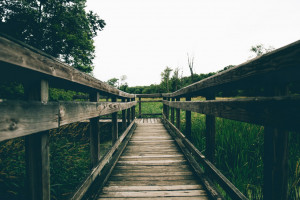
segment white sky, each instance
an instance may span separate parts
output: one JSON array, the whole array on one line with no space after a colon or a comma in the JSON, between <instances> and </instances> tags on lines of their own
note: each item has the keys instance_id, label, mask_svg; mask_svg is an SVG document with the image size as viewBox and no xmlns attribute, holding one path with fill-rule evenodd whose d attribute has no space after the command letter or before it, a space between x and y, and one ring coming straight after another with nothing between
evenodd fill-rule
<instances>
[{"instance_id":1,"label":"white sky","mask_svg":"<svg viewBox=\"0 0 300 200\"><path fill-rule=\"evenodd\" d=\"M94 76L104 82L113 77L119 78L123 75L127 76L126 82L131 86L156 84L160 83L160 74L166 66L173 68L179 67L185 76L190 74L187 62L187 52L194 57L194 73L205 73L217 71L231 64L235 65L245 62L251 54L249 50L252 46L263 43L266 47L271 46L278 48L300 39L300 0L181 0L87 0L87 9L96 12L107 24L103 31L101 31L95 39L96 52Z\"/></svg>"}]
</instances>

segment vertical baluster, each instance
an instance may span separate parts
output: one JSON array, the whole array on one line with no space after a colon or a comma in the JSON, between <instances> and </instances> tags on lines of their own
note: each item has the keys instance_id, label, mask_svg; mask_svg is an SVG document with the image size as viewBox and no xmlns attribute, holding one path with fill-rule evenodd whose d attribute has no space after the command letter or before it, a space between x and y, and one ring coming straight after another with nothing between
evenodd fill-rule
<instances>
[{"instance_id":1,"label":"vertical baluster","mask_svg":"<svg viewBox=\"0 0 300 200\"><path fill-rule=\"evenodd\" d=\"M170 108L167 104L166 106L166 119L169 120L169 116L170 110L169 112ZM170 100L169 96L168 98L166 98L167 101L171 101Z\"/></svg>"},{"instance_id":2,"label":"vertical baluster","mask_svg":"<svg viewBox=\"0 0 300 200\"><path fill-rule=\"evenodd\" d=\"M186 125L185 134L188 139L191 140L191 111L186 111ZM191 101L191 97L186 97L186 101Z\"/></svg>"},{"instance_id":3,"label":"vertical baluster","mask_svg":"<svg viewBox=\"0 0 300 200\"><path fill-rule=\"evenodd\" d=\"M174 107L171 107L171 123L174 124ZM175 100L175 98L172 98L173 103Z\"/></svg>"},{"instance_id":4,"label":"vertical baluster","mask_svg":"<svg viewBox=\"0 0 300 200\"><path fill-rule=\"evenodd\" d=\"M278 128L266 126L264 130L264 182L263 191L264 199L283 200L287 200L288 190L288 131ZM273 95L279 96L288 94L288 90L286 86L281 86L283 87L277 86L273 87L269 92Z\"/></svg>"},{"instance_id":5,"label":"vertical baluster","mask_svg":"<svg viewBox=\"0 0 300 200\"><path fill-rule=\"evenodd\" d=\"M141 97L139 97L139 118L141 118Z\"/></svg>"},{"instance_id":6,"label":"vertical baluster","mask_svg":"<svg viewBox=\"0 0 300 200\"><path fill-rule=\"evenodd\" d=\"M95 167L100 159L100 132L99 117L95 117L90 119L90 145L91 163L92 167ZM91 92L90 95L90 101L93 102L98 102L99 100L99 93L97 92Z\"/></svg>"},{"instance_id":7,"label":"vertical baluster","mask_svg":"<svg viewBox=\"0 0 300 200\"><path fill-rule=\"evenodd\" d=\"M133 121L135 118L135 107L134 105L131 109L131 120ZM130 99L133 101L135 101L135 98Z\"/></svg>"},{"instance_id":8,"label":"vertical baluster","mask_svg":"<svg viewBox=\"0 0 300 200\"><path fill-rule=\"evenodd\" d=\"M28 195L27 199L34 200L50 200L50 169L49 146L49 131L44 131L42 132L36 133L25 137L25 146L26 162L27 184L26 184ZM25 86L25 94L28 100L40 101L46 103L48 102L49 96L49 88L48 81L44 80L38 80L40 81L33 82Z\"/></svg>"},{"instance_id":9,"label":"vertical baluster","mask_svg":"<svg viewBox=\"0 0 300 200\"><path fill-rule=\"evenodd\" d=\"M127 126L129 126L131 122L131 115L130 117L131 112L131 108L128 108L126 112L127 112ZM127 100L128 104L131 100L129 97Z\"/></svg>"},{"instance_id":10,"label":"vertical baluster","mask_svg":"<svg viewBox=\"0 0 300 200\"><path fill-rule=\"evenodd\" d=\"M126 129L126 110L122 110L122 131L125 131ZM125 98L122 98L122 102L125 103Z\"/></svg>"},{"instance_id":11,"label":"vertical baluster","mask_svg":"<svg viewBox=\"0 0 300 200\"><path fill-rule=\"evenodd\" d=\"M176 125L177 129L181 130L180 129L181 127L180 126L180 109L178 108L176 108ZM179 96L178 98L177 96L176 101L179 102L180 100Z\"/></svg>"},{"instance_id":12,"label":"vertical baluster","mask_svg":"<svg viewBox=\"0 0 300 200\"><path fill-rule=\"evenodd\" d=\"M113 113L112 114L112 144L113 144L117 141L118 137L118 122L117 113L119 112L115 112ZM115 96L113 97L112 98L112 102L117 102L117 98Z\"/></svg>"},{"instance_id":13,"label":"vertical baluster","mask_svg":"<svg viewBox=\"0 0 300 200\"><path fill-rule=\"evenodd\" d=\"M206 115L206 158L213 163L214 163L215 157L215 116L211 115ZM206 100L215 100L215 96L213 93L206 96Z\"/></svg>"}]
</instances>

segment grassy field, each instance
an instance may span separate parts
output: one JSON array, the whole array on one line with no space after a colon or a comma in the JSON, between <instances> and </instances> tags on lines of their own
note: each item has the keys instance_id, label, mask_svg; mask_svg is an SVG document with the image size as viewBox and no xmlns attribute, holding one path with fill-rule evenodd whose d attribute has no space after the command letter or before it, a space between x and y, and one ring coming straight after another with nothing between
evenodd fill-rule
<instances>
[{"instance_id":1,"label":"grassy field","mask_svg":"<svg viewBox=\"0 0 300 200\"><path fill-rule=\"evenodd\" d=\"M220 118L216 118L216 158L215 165L236 187L250 199L262 199L263 171L263 157L264 129L262 126L230 120ZM289 199L300 199L300 133L289 133ZM192 142L201 152L205 154L205 116L197 113L192 113ZM158 112L162 112L162 103L142 103L142 113ZM185 126L185 112L181 110L181 130L184 134ZM138 109L136 111L138 114Z\"/></svg>"}]
</instances>

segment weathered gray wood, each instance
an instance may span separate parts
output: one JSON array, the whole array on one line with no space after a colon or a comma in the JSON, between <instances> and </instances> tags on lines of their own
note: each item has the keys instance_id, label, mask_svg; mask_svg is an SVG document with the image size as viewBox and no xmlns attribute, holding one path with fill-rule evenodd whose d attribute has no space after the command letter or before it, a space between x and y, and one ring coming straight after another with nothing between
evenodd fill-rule
<instances>
[{"instance_id":1,"label":"weathered gray wood","mask_svg":"<svg viewBox=\"0 0 300 200\"><path fill-rule=\"evenodd\" d=\"M27 193L28 191L27 199L34 200L50 200L50 167L49 144L49 135L48 131L44 131L25 137L25 144L26 166L26 175L27 179L26 183ZM25 94L29 100L35 100L47 103L49 96L49 86L47 80L40 80L36 82L35 81L25 87ZM41 113L36 113L34 114L38 115Z\"/></svg>"},{"instance_id":2,"label":"weathered gray wood","mask_svg":"<svg viewBox=\"0 0 300 200\"><path fill-rule=\"evenodd\" d=\"M109 152L104 156L102 158L99 162L97 166L93 168L91 172L72 196L71 199L72 200L80 200L85 194L99 174L104 167L112 158L115 152L119 147L122 142L128 134L134 124L134 120L127 128L114 144L111 148Z\"/></svg>"},{"instance_id":3,"label":"weathered gray wood","mask_svg":"<svg viewBox=\"0 0 300 200\"><path fill-rule=\"evenodd\" d=\"M164 190L168 191L185 190L189 190L202 189L202 186L200 185L175 185L171 186L116 186L104 187L103 190L104 192L121 191L160 191Z\"/></svg>"},{"instance_id":4,"label":"weathered gray wood","mask_svg":"<svg viewBox=\"0 0 300 200\"><path fill-rule=\"evenodd\" d=\"M180 108L176 108L176 126L179 130L181 128L180 123ZM176 98L176 102L180 102L180 98Z\"/></svg>"},{"instance_id":5,"label":"weathered gray wood","mask_svg":"<svg viewBox=\"0 0 300 200\"><path fill-rule=\"evenodd\" d=\"M300 101L300 97L287 96L285 97L263 97L245 98L225 100L200 101L186 102L169 102L165 101L164 103L174 107L195 112L204 114L213 115L216 117L220 117L234 120L258 124L261 125L266 125L281 128L288 130L299 130L298 122L300 121L300 109L299 105Z\"/></svg>"},{"instance_id":6,"label":"weathered gray wood","mask_svg":"<svg viewBox=\"0 0 300 200\"><path fill-rule=\"evenodd\" d=\"M217 74L183 88L174 92L170 94L163 94L163 97L175 97L189 95L193 95L198 96L203 93L205 96L206 91L215 87L223 88L226 87L226 84L231 83L231 89L240 88L241 85L251 83L252 86L256 84L264 84L267 82L275 82L279 79L284 82L299 80L300 78L299 74L300 70L299 66L300 60L300 39L298 41L261 56L255 58L223 72Z\"/></svg>"},{"instance_id":7,"label":"weathered gray wood","mask_svg":"<svg viewBox=\"0 0 300 200\"><path fill-rule=\"evenodd\" d=\"M99 117L95 117L90 119L90 145L91 163L91 168L95 167L98 163L100 158L100 130ZM99 93L97 92L92 92L94 93L90 93L89 97L91 102L98 102L99 100Z\"/></svg>"},{"instance_id":8,"label":"weathered gray wood","mask_svg":"<svg viewBox=\"0 0 300 200\"><path fill-rule=\"evenodd\" d=\"M162 97L162 93L157 93L155 94L136 94L136 97L139 98L157 98Z\"/></svg>"},{"instance_id":9,"label":"weathered gray wood","mask_svg":"<svg viewBox=\"0 0 300 200\"><path fill-rule=\"evenodd\" d=\"M185 129L185 135L190 141L191 137L191 125L192 127L191 120L191 111L187 110L186 109L185 116L186 120ZM186 97L186 101L191 101L191 97Z\"/></svg>"},{"instance_id":10,"label":"weathered gray wood","mask_svg":"<svg viewBox=\"0 0 300 200\"><path fill-rule=\"evenodd\" d=\"M122 110L122 131L126 130L127 125L126 120L126 110L124 110L126 109ZM126 99L124 98L122 98L122 102L125 103Z\"/></svg>"},{"instance_id":11,"label":"weathered gray wood","mask_svg":"<svg viewBox=\"0 0 300 200\"><path fill-rule=\"evenodd\" d=\"M135 106L131 107L131 120L133 121L135 118ZM135 98L132 98L131 101L135 102ZM135 105L136 105L136 104L135 103Z\"/></svg>"},{"instance_id":12,"label":"weathered gray wood","mask_svg":"<svg viewBox=\"0 0 300 200\"><path fill-rule=\"evenodd\" d=\"M131 109L128 108L126 111L127 113L127 125L128 127L131 122ZM127 101L127 103L131 102L131 99L128 98Z\"/></svg>"},{"instance_id":13,"label":"weathered gray wood","mask_svg":"<svg viewBox=\"0 0 300 200\"><path fill-rule=\"evenodd\" d=\"M288 141L289 132L282 128L275 128L271 126L265 126L264 129L264 157L263 155L264 163L264 178L263 193L264 199L284 200L288 199ZM288 95L288 88L284 85L280 86L276 85L273 85L268 92L271 95ZM299 120L298 123L299 126Z\"/></svg>"},{"instance_id":14,"label":"weathered gray wood","mask_svg":"<svg viewBox=\"0 0 300 200\"><path fill-rule=\"evenodd\" d=\"M115 103L101 102L97 103L93 102L53 102L43 103L35 101L25 102L27 101L0 101L0 108L1 112L0 119L0 141L1 141L27 135L41 131L49 130L67 124L80 121L87 119L109 114L118 111L129 108L136 104L136 102L124 103Z\"/></svg>"},{"instance_id":15,"label":"weathered gray wood","mask_svg":"<svg viewBox=\"0 0 300 200\"><path fill-rule=\"evenodd\" d=\"M139 102L138 100L139 106L139 118L141 118L141 112L142 114L141 109L141 97L139 97Z\"/></svg>"},{"instance_id":16,"label":"weathered gray wood","mask_svg":"<svg viewBox=\"0 0 300 200\"><path fill-rule=\"evenodd\" d=\"M205 150L206 158L211 161L210 162L214 163L215 159L215 136L216 132L215 127L215 116L211 115L206 115L206 152ZM213 94L209 94L211 95L206 96L206 100L215 100L215 95Z\"/></svg>"},{"instance_id":17,"label":"weathered gray wood","mask_svg":"<svg viewBox=\"0 0 300 200\"><path fill-rule=\"evenodd\" d=\"M171 123L175 124L174 123L175 119L174 121L175 118L174 117L174 107L171 107ZM175 98L172 98L172 101L175 101Z\"/></svg>"},{"instance_id":18,"label":"weathered gray wood","mask_svg":"<svg viewBox=\"0 0 300 200\"><path fill-rule=\"evenodd\" d=\"M187 197L151 197L151 200L208 200L209 198L205 196L196 196L190 197L191 196ZM125 200L129 199L127 197L123 198L114 198L109 197L105 198L101 198L98 200L102 199L113 200ZM134 200L149 200L149 198L145 197L146 198L140 197L142 198L134 198Z\"/></svg>"},{"instance_id":19,"label":"weathered gray wood","mask_svg":"<svg viewBox=\"0 0 300 200\"><path fill-rule=\"evenodd\" d=\"M178 143L178 141L183 144L186 148L183 148L190 151L201 163L205 168L205 169L209 171L209 174L213 176L215 180L216 180L232 199L243 200L248 200L228 179L208 160L205 157L180 131L172 124L167 120L164 120L169 127L173 130L176 135L176 137L180 138L180 140L176 140ZM199 167L198 170L202 170ZM192 158L194 157L189 157Z\"/></svg>"},{"instance_id":20,"label":"weathered gray wood","mask_svg":"<svg viewBox=\"0 0 300 200\"><path fill-rule=\"evenodd\" d=\"M115 112L113 113L112 114L112 144L113 144L117 141L118 137L118 118L117 114L119 113ZM112 97L112 102L117 102L117 98L116 97Z\"/></svg>"},{"instance_id":21,"label":"weathered gray wood","mask_svg":"<svg viewBox=\"0 0 300 200\"><path fill-rule=\"evenodd\" d=\"M27 45L21 42L0 34L0 61L18 66L20 70L28 69L32 71L32 76L28 75L27 77L31 77L35 76L40 75L41 77L47 75L51 78L51 84L56 84L62 88L69 84L73 85L74 90L76 86L82 86L86 88L96 89L104 92L122 97L127 97L132 98L136 95L126 93L115 88L109 85L104 82L98 80L91 76L65 64L53 57L48 55L41 51ZM15 74L14 72L10 72L10 67L6 68L3 68L5 76L11 76L12 79ZM30 73L28 70L26 73ZM87 90L82 90L85 92ZM68 84L61 84L66 83Z\"/></svg>"}]
</instances>

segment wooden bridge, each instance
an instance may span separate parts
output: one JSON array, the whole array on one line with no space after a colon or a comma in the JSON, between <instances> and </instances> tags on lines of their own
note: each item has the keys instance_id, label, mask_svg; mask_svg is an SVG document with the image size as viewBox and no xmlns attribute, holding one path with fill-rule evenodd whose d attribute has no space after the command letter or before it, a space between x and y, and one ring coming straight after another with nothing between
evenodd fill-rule
<instances>
[{"instance_id":1,"label":"wooden bridge","mask_svg":"<svg viewBox=\"0 0 300 200\"><path fill-rule=\"evenodd\" d=\"M299 90L290 92L287 87L300 82L300 41L296 42L203 80L171 93L163 94L136 95L125 93L71 67L40 51L4 35L0 35L0 79L6 81L18 81L24 85L25 100L0 100L0 141L8 140L19 137L25 137L26 163L28 198L34 200L50 200L49 134L48 130L67 124L84 120L90 120L90 147L92 167L90 173L74 192L70 199L190 199L224 199L215 186L216 182L233 199L248 199L214 166L215 138L215 118L219 117L265 126L264 147L264 182L263 191L264 199L287 199L288 177L288 131L299 131L300 113L300 106ZM205 157L191 142L191 112L206 114L206 153ZM89 101L55 102L49 101L49 86L83 92L89 94ZM112 147L104 156L100 158L100 139L99 116L111 115L112 128ZM152 113L156 118L142 118L141 105L143 98L162 98L163 108L162 113ZM259 89L251 97L243 98L215 99L217 93L250 88ZM185 110L185 130L183 134L180 130L180 110ZM118 134L118 112L122 113L121 122L123 133ZM191 101L193 97L206 97L204 101ZM139 104L139 118L135 118L135 106ZM112 99L111 102L99 101L100 96Z\"/></svg>"}]
</instances>

